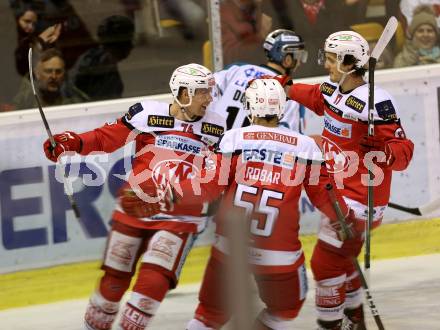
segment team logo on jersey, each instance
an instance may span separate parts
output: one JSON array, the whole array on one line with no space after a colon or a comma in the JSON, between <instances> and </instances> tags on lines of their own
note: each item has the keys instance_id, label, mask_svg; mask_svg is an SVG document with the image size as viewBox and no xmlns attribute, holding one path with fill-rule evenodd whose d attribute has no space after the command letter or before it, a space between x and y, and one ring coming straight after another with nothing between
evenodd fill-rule
<instances>
[{"instance_id":1,"label":"team logo on jersey","mask_svg":"<svg viewBox=\"0 0 440 330\"><path fill-rule=\"evenodd\" d=\"M322 147L325 161L327 169L329 173L336 173L344 171L349 165L349 159L340 147L329 139L325 137L322 137Z\"/></svg>"},{"instance_id":2,"label":"team logo on jersey","mask_svg":"<svg viewBox=\"0 0 440 330\"><path fill-rule=\"evenodd\" d=\"M205 122L202 123L201 132L204 134L219 137L224 132L224 128L221 126Z\"/></svg>"},{"instance_id":3,"label":"team logo on jersey","mask_svg":"<svg viewBox=\"0 0 440 330\"><path fill-rule=\"evenodd\" d=\"M396 111L393 105L391 100L387 100L380 102L375 105L379 117L385 120L397 120L397 116Z\"/></svg>"},{"instance_id":4,"label":"team logo on jersey","mask_svg":"<svg viewBox=\"0 0 440 330\"><path fill-rule=\"evenodd\" d=\"M244 132L243 135L243 139L246 140L267 140L276 141L289 144L292 145L297 145L297 138L293 136L288 135L274 132Z\"/></svg>"},{"instance_id":5,"label":"team logo on jersey","mask_svg":"<svg viewBox=\"0 0 440 330\"><path fill-rule=\"evenodd\" d=\"M165 116L155 115L149 115L148 117L147 124L148 126L166 128L173 128L174 126L174 117Z\"/></svg>"},{"instance_id":6,"label":"team logo on jersey","mask_svg":"<svg viewBox=\"0 0 440 330\"><path fill-rule=\"evenodd\" d=\"M363 113L362 112L365 107L366 103L363 101L351 95L352 96L349 96L345 103L346 106L354 110L359 113Z\"/></svg>"},{"instance_id":7,"label":"team logo on jersey","mask_svg":"<svg viewBox=\"0 0 440 330\"><path fill-rule=\"evenodd\" d=\"M395 137L401 139L405 139L406 137L404 130L400 127L395 130L394 135Z\"/></svg>"},{"instance_id":8,"label":"team logo on jersey","mask_svg":"<svg viewBox=\"0 0 440 330\"><path fill-rule=\"evenodd\" d=\"M327 131L336 136L344 138L351 138L352 134L352 124L343 123L337 120L326 114L325 113L324 120L324 126Z\"/></svg>"},{"instance_id":9,"label":"team logo on jersey","mask_svg":"<svg viewBox=\"0 0 440 330\"><path fill-rule=\"evenodd\" d=\"M292 169L295 163L296 158L294 154L290 152L282 152L274 150L264 149L243 149L242 153L242 157L244 162L250 162L252 161L257 162L261 162L273 165L275 165L287 168Z\"/></svg>"},{"instance_id":10,"label":"team logo on jersey","mask_svg":"<svg viewBox=\"0 0 440 330\"><path fill-rule=\"evenodd\" d=\"M174 184L182 181L187 179L191 179L195 178L199 170L195 165L190 162L184 160L178 159L170 159L158 162L154 167L152 171L152 178L156 185L165 185L170 182Z\"/></svg>"},{"instance_id":11,"label":"team logo on jersey","mask_svg":"<svg viewBox=\"0 0 440 330\"><path fill-rule=\"evenodd\" d=\"M137 103L131 106L130 106L128 111L125 115L125 117L127 120L131 120L136 114L140 113L143 109L141 103Z\"/></svg>"},{"instance_id":12,"label":"team logo on jersey","mask_svg":"<svg viewBox=\"0 0 440 330\"><path fill-rule=\"evenodd\" d=\"M328 96L330 96L335 92L336 88L336 86L334 86L326 82L325 81L322 85L321 83L320 89L322 93Z\"/></svg>"},{"instance_id":13,"label":"team logo on jersey","mask_svg":"<svg viewBox=\"0 0 440 330\"><path fill-rule=\"evenodd\" d=\"M188 153L195 154L199 154L202 148L202 144L199 142L189 138L181 136L175 135L157 135L155 139L155 145L158 147Z\"/></svg>"},{"instance_id":14,"label":"team logo on jersey","mask_svg":"<svg viewBox=\"0 0 440 330\"><path fill-rule=\"evenodd\" d=\"M341 100L343 96L340 94L339 93L336 97L336 98L334 102L335 105L337 105Z\"/></svg>"}]
</instances>

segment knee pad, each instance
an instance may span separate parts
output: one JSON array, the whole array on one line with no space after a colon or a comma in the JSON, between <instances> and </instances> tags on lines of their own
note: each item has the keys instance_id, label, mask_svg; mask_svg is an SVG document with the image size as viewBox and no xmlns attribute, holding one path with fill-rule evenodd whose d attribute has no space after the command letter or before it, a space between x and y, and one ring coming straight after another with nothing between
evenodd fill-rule
<instances>
[{"instance_id":1,"label":"knee pad","mask_svg":"<svg viewBox=\"0 0 440 330\"><path fill-rule=\"evenodd\" d=\"M105 299L99 292L95 292L91 297L88 305L86 311L84 318L85 324L86 329L93 330L110 330L118 312L119 308L119 301L115 302Z\"/></svg>"},{"instance_id":2,"label":"knee pad","mask_svg":"<svg viewBox=\"0 0 440 330\"><path fill-rule=\"evenodd\" d=\"M119 302L124 294L127 290L130 284L131 280L131 275L127 273L123 273L115 271L111 271L107 270L104 275L101 279L99 285L99 292L102 296L111 301L115 302Z\"/></svg>"},{"instance_id":3,"label":"knee pad","mask_svg":"<svg viewBox=\"0 0 440 330\"><path fill-rule=\"evenodd\" d=\"M157 301L161 302L169 290L171 286L171 280L163 269L154 265L142 264L135 284L133 288L133 292L139 293L148 297L150 297Z\"/></svg>"},{"instance_id":4,"label":"knee pad","mask_svg":"<svg viewBox=\"0 0 440 330\"><path fill-rule=\"evenodd\" d=\"M318 315L318 319L322 321L331 321L342 320L343 316L343 312L345 304L345 274L340 276L319 281L316 283L315 300L316 307Z\"/></svg>"},{"instance_id":5,"label":"knee pad","mask_svg":"<svg viewBox=\"0 0 440 330\"><path fill-rule=\"evenodd\" d=\"M266 310L268 309L264 309L258 316L258 320L266 326L271 329L276 330L286 330L295 328L295 319L291 319L283 318L273 315Z\"/></svg>"},{"instance_id":6,"label":"knee pad","mask_svg":"<svg viewBox=\"0 0 440 330\"><path fill-rule=\"evenodd\" d=\"M193 320L189 321L186 327L186 330L213 330L216 328L209 327L207 326L202 322L196 319L191 319Z\"/></svg>"}]
</instances>

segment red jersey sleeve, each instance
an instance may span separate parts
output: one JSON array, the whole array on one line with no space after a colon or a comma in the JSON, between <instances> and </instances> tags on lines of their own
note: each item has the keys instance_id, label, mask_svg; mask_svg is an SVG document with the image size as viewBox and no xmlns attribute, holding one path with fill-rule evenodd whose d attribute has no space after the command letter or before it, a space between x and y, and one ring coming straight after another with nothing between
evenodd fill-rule
<instances>
[{"instance_id":1,"label":"red jersey sleeve","mask_svg":"<svg viewBox=\"0 0 440 330\"><path fill-rule=\"evenodd\" d=\"M85 155L95 151L102 151L108 153L110 153L118 149L123 146L128 142L127 139L131 131L131 129L124 124L120 118L115 123L107 124L101 127L78 135L81 137L82 142L82 146L80 154Z\"/></svg>"},{"instance_id":2,"label":"red jersey sleeve","mask_svg":"<svg viewBox=\"0 0 440 330\"><path fill-rule=\"evenodd\" d=\"M404 131L399 121L391 123L379 125L375 125L375 135L379 136L384 138L387 145L391 151L391 160L388 164L388 168L395 171L400 171L405 170L408 166L411 160L413 155L414 145L411 140L407 139Z\"/></svg>"},{"instance_id":3,"label":"red jersey sleeve","mask_svg":"<svg viewBox=\"0 0 440 330\"><path fill-rule=\"evenodd\" d=\"M329 193L326 188L327 184L331 184L333 187L335 195L344 216L348 216L349 209L341 195L336 188L336 185L331 177L328 173L324 164L313 164L311 165L307 165L304 182L304 188L311 202L315 206L332 221L337 221L337 214L331 201Z\"/></svg>"},{"instance_id":4,"label":"red jersey sleeve","mask_svg":"<svg viewBox=\"0 0 440 330\"><path fill-rule=\"evenodd\" d=\"M292 85L288 91L288 97L293 100L303 105L317 114L317 115L322 116L324 115L324 100L320 89L320 85L318 84L313 85L296 83Z\"/></svg>"}]
</instances>

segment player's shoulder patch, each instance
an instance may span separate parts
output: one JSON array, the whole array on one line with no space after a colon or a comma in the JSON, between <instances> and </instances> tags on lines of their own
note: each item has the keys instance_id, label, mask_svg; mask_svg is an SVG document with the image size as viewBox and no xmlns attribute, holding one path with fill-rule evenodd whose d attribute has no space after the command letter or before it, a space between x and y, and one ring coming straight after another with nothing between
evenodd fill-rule
<instances>
[{"instance_id":1,"label":"player's shoulder patch","mask_svg":"<svg viewBox=\"0 0 440 330\"><path fill-rule=\"evenodd\" d=\"M201 133L212 136L219 137L223 134L225 130L223 126L218 125L207 122L202 122L201 131Z\"/></svg>"},{"instance_id":2,"label":"player's shoulder patch","mask_svg":"<svg viewBox=\"0 0 440 330\"><path fill-rule=\"evenodd\" d=\"M140 113L143 109L143 107L141 103L135 103L134 105L130 106L128 111L125 115L125 117L127 120L131 120L136 114Z\"/></svg>"},{"instance_id":3,"label":"player's shoulder patch","mask_svg":"<svg viewBox=\"0 0 440 330\"><path fill-rule=\"evenodd\" d=\"M367 103L358 98L352 95L351 95L346 99L345 104L346 106L354 110L359 113L362 113Z\"/></svg>"},{"instance_id":4,"label":"player's shoulder patch","mask_svg":"<svg viewBox=\"0 0 440 330\"><path fill-rule=\"evenodd\" d=\"M380 118L384 120L396 120L398 119L395 108L392 101L388 99L375 104L375 107Z\"/></svg>"},{"instance_id":5,"label":"player's shoulder patch","mask_svg":"<svg viewBox=\"0 0 440 330\"><path fill-rule=\"evenodd\" d=\"M147 125L150 127L170 128L174 128L175 122L175 118L171 116L155 115L148 115L147 121Z\"/></svg>"},{"instance_id":6,"label":"player's shoulder patch","mask_svg":"<svg viewBox=\"0 0 440 330\"><path fill-rule=\"evenodd\" d=\"M331 96L336 90L337 88L338 87L327 82L323 82L320 87L321 93L326 94L324 95Z\"/></svg>"}]
</instances>

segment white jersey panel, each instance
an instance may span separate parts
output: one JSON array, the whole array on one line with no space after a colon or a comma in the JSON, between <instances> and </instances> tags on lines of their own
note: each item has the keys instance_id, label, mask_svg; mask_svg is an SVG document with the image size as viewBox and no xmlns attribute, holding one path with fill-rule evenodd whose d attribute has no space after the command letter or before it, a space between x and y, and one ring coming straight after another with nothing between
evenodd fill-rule
<instances>
[{"instance_id":1,"label":"white jersey panel","mask_svg":"<svg viewBox=\"0 0 440 330\"><path fill-rule=\"evenodd\" d=\"M223 115L227 123L227 129L237 128L250 125L243 103L245 97L244 94L249 81L264 76L273 76L279 74L267 67L248 64L242 65L233 65L227 69L214 73L215 80L220 94L218 98L211 104L215 112ZM289 100L286 104L285 116L283 120L283 126L295 131L299 131L300 123L299 104L294 101Z\"/></svg>"}]
</instances>

